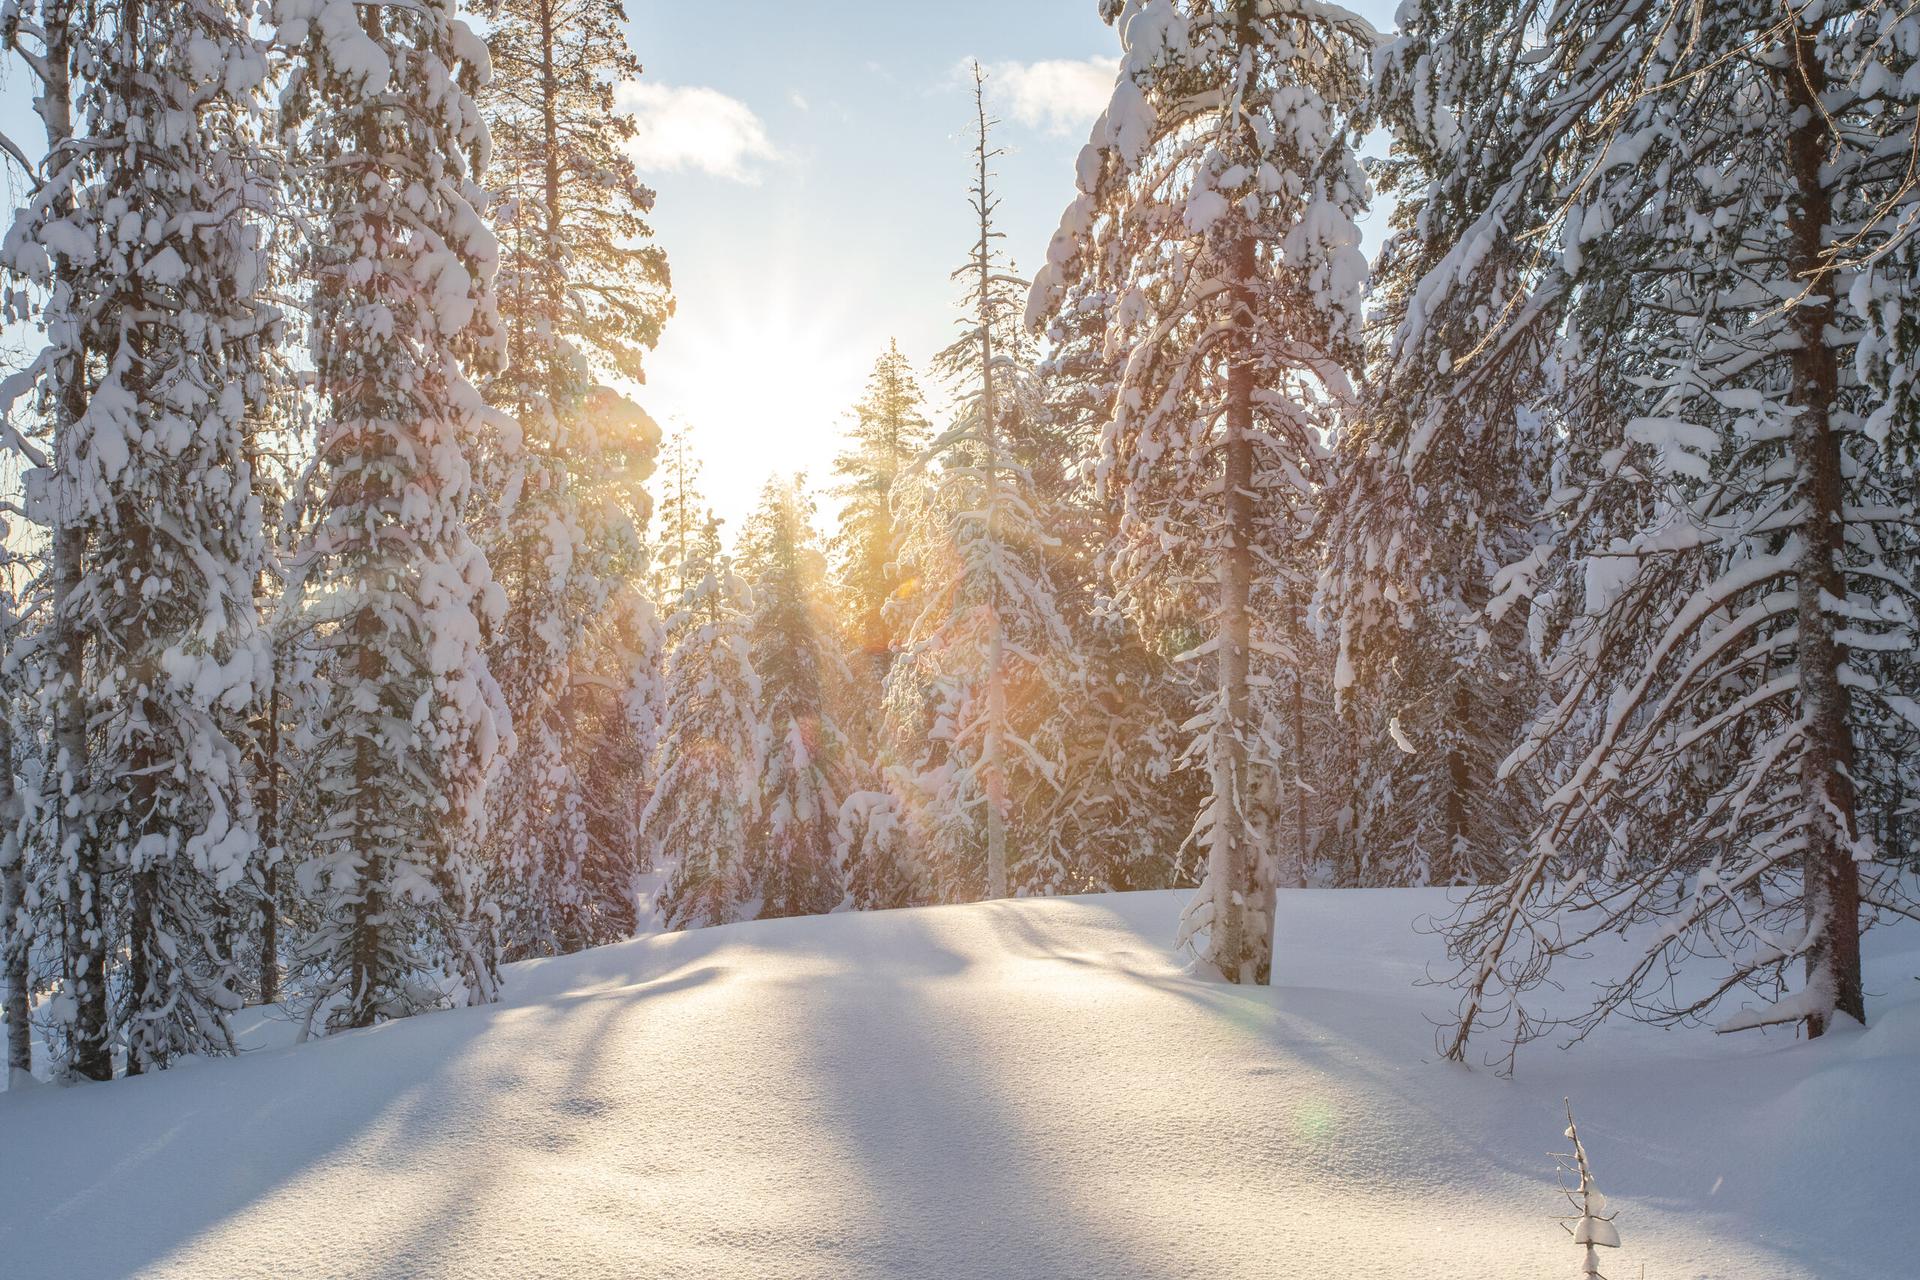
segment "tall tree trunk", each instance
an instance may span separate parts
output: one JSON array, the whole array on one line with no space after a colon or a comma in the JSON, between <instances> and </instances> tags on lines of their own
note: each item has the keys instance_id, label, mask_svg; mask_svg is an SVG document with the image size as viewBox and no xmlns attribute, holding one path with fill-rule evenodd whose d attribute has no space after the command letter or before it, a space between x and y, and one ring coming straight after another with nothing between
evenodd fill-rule
<instances>
[{"instance_id":1,"label":"tall tree trunk","mask_svg":"<svg viewBox=\"0 0 1920 1280\"><path fill-rule=\"evenodd\" d=\"M77 525L68 486L74 468L72 430L87 408L85 348L79 348L59 363L55 399L55 467L59 482L56 525L52 538L53 584L51 649L56 660L59 686L55 699L53 737L61 780L57 834L63 855L71 858L71 895L66 907L65 970L75 1003L69 1066L75 1074L98 1081L112 1078L106 974L108 903L89 798L87 714L83 693L85 641L74 614L84 566L85 534ZM74 142L70 69L75 24L81 20L71 3L51 3L44 8L46 77L39 106L47 137L50 169L65 162ZM62 198L59 214L71 213L70 202Z\"/></svg>"},{"instance_id":2,"label":"tall tree trunk","mask_svg":"<svg viewBox=\"0 0 1920 1280\"><path fill-rule=\"evenodd\" d=\"M0 903L0 948L4 948L4 966L0 978L6 985L5 1017L7 1028L6 1058L9 1090L31 1078L30 976L29 971L30 930L25 907L26 854L20 839L20 800L14 785L15 756L13 737L14 704L11 697L0 704L0 825Z\"/></svg>"},{"instance_id":3,"label":"tall tree trunk","mask_svg":"<svg viewBox=\"0 0 1920 1280\"><path fill-rule=\"evenodd\" d=\"M1826 334L1834 319L1832 261L1824 251L1833 206L1821 172L1830 128L1819 102L1828 85L1816 46L1817 32L1795 16L1784 72L1786 96L1795 116L1788 147L1796 189L1788 211L1792 274L1808 291L1791 312L1799 340L1792 357L1795 418L1790 439L1803 518L1803 544L1797 577L1797 642L1805 739L1799 764L1806 833L1804 889L1807 920L1813 939L1806 956L1806 987L1817 1003L1805 1017L1809 1036L1821 1036L1837 1011L1864 1022L1859 915L1859 877L1854 854L1858 841L1850 699L1840 674L1847 658L1827 602L1844 600L1844 486L1840 442L1831 417L1839 379L1837 355Z\"/></svg>"},{"instance_id":4,"label":"tall tree trunk","mask_svg":"<svg viewBox=\"0 0 1920 1280\"><path fill-rule=\"evenodd\" d=\"M272 648L271 678L262 743L260 820L263 853L262 910L260 925L260 999L263 1004L273 1004L279 1001L280 971L278 951L278 863L281 855L279 722L280 718L280 662L277 637L269 637Z\"/></svg>"},{"instance_id":5,"label":"tall tree trunk","mask_svg":"<svg viewBox=\"0 0 1920 1280\"><path fill-rule=\"evenodd\" d=\"M1253 372L1248 343L1253 304L1250 285L1255 267L1252 237L1244 235L1230 252L1234 325L1227 357L1229 363L1222 507L1225 542L1217 562L1221 596L1216 634L1219 706L1211 750L1213 823L1208 872L1213 898L1211 947L1215 964L1229 981L1263 983L1270 979L1271 931L1259 925L1254 864L1260 853L1250 846L1246 809L1249 792L1247 736L1250 729L1251 588L1253 564Z\"/></svg>"},{"instance_id":6,"label":"tall tree trunk","mask_svg":"<svg viewBox=\"0 0 1920 1280\"><path fill-rule=\"evenodd\" d=\"M1309 818L1308 789L1304 779L1306 755L1306 723L1304 707L1304 678L1296 672L1292 693L1293 742L1294 751L1293 786L1295 814L1293 888L1304 889L1308 887Z\"/></svg>"},{"instance_id":7,"label":"tall tree trunk","mask_svg":"<svg viewBox=\"0 0 1920 1280\"><path fill-rule=\"evenodd\" d=\"M1449 743L1445 760L1447 788L1444 804L1444 818L1447 841L1445 883L1476 883L1475 864L1470 837L1467 801L1471 780L1470 764L1462 739L1469 730L1473 709L1464 680L1457 676L1451 708L1451 724L1447 726Z\"/></svg>"},{"instance_id":8,"label":"tall tree trunk","mask_svg":"<svg viewBox=\"0 0 1920 1280\"><path fill-rule=\"evenodd\" d=\"M358 1028L372 1025L380 1016L380 989L393 976L386 971L385 947L387 922L386 878L385 817L369 810L379 792L377 777L383 765L378 749L364 737L356 743L353 770L353 819L350 825L359 862L359 896L353 904L348 1026ZM353 625L356 645L355 679L363 689L377 686L385 666L376 646L382 629L372 609L363 609Z\"/></svg>"},{"instance_id":9,"label":"tall tree trunk","mask_svg":"<svg viewBox=\"0 0 1920 1280\"><path fill-rule=\"evenodd\" d=\"M994 369L992 277L988 131L980 66L974 67L978 127L976 209L979 221L979 239L976 251L979 337L982 367L981 423L985 473L985 507L988 566L987 725L982 749L987 803L987 898L999 899L1009 894L1005 823L1007 791L1003 760L1003 739L1007 712L1005 687L1003 622L998 605L999 500L997 411Z\"/></svg>"}]
</instances>

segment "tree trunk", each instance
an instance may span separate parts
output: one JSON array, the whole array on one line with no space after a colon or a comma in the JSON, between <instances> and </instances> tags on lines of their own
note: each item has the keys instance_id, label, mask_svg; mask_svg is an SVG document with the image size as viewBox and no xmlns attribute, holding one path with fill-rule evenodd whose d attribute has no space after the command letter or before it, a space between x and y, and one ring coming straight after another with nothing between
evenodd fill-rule
<instances>
[{"instance_id":1,"label":"tree trunk","mask_svg":"<svg viewBox=\"0 0 1920 1280\"><path fill-rule=\"evenodd\" d=\"M1451 710L1452 722L1446 729L1449 744L1445 762L1447 789L1444 805L1444 814L1448 861L1444 881L1450 884L1469 884L1477 882L1469 825L1467 801L1471 780L1470 762L1462 739L1470 729L1473 710L1464 679L1457 676Z\"/></svg>"},{"instance_id":2,"label":"tree trunk","mask_svg":"<svg viewBox=\"0 0 1920 1280\"><path fill-rule=\"evenodd\" d=\"M31 1078L30 974L29 969L30 932L25 907L25 851L19 838L19 799L14 786L13 703L10 698L0 705L0 825L0 913L0 947L4 947L4 969L0 977L6 984L7 1070L9 1090Z\"/></svg>"},{"instance_id":3,"label":"tree trunk","mask_svg":"<svg viewBox=\"0 0 1920 1280\"><path fill-rule=\"evenodd\" d=\"M277 638L270 637L273 653L272 670L263 736L262 782L260 812L263 866L262 881L262 911L260 925L260 999L263 1004L273 1004L279 1001L280 973L278 951L278 862L280 855L280 770L279 765L280 667Z\"/></svg>"},{"instance_id":4,"label":"tree trunk","mask_svg":"<svg viewBox=\"0 0 1920 1280\"><path fill-rule=\"evenodd\" d=\"M1826 602L1844 600L1844 485L1840 444L1831 416L1839 378L1837 356L1826 334L1834 319L1832 262L1824 251L1833 208L1821 174L1829 127L1819 104L1827 83L1815 46L1817 33L1795 17L1784 76L1786 97L1795 115L1788 149L1797 190L1789 208L1790 272L1808 291L1790 313L1799 341L1792 354L1795 418L1790 439L1799 499L1804 506L1803 545L1797 576L1797 636L1805 738L1800 763L1800 782L1806 814L1805 909L1812 941L1806 956L1806 987L1817 1003L1805 1016L1808 1036L1821 1036L1837 1012L1865 1021L1860 952L1858 842L1849 695L1840 675L1847 657Z\"/></svg>"},{"instance_id":5,"label":"tree trunk","mask_svg":"<svg viewBox=\"0 0 1920 1280\"><path fill-rule=\"evenodd\" d=\"M384 765L373 743L364 736L356 742L353 771L353 819L349 825L359 861L358 896L352 907L348 1027L370 1027L380 1015L380 991L389 979L384 956L387 901L385 896L386 856L381 847L387 816L368 811L379 795L378 776ZM382 628L371 608L362 610L354 625L356 682L363 688L379 686L385 667L377 648Z\"/></svg>"},{"instance_id":6,"label":"tree trunk","mask_svg":"<svg viewBox=\"0 0 1920 1280\"><path fill-rule=\"evenodd\" d=\"M106 979L107 917L106 889L89 805L87 711L81 691L84 674L84 639L74 616L83 570L85 535L77 526L67 485L73 473L71 427L87 409L85 348L80 348L60 362L55 397L56 526L52 536L53 590L50 646L57 665L59 688L55 698L53 736L61 779L61 799L56 826L61 852L71 858L71 895L66 904L66 972L75 1006L69 1065L74 1074L97 1081L112 1078ZM74 15L70 4L54 4L44 11L46 81L39 106L49 145L49 169L62 162L73 141L70 69ZM71 213L70 201L62 199L56 213Z\"/></svg>"},{"instance_id":7,"label":"tree trunk","mask_svg":"<svg viewBox=\"0 0 1920 1280\"><path fill-rule=\"evenodd\" d=\"M975 255L978 274L978 319L982 366L981 414L985 476L985 505L988 570L987 725L982 749L987 803L987 898L999 899L1009 894L1005 822L1007 791L1003 762L1003 739L1006 715L1003 624L998 605L998 581L993 559L997 557L999 522L997 405L993 363L991 249L988 134L980 67L974 67L979 138L977 150L978 176L976 199L980 237Z\"/></svg>"},{"instance_id":8,"label":"tree trunk","mask_svg":"<svg viewBox=\"0 0 1920 1280\"><path fill-rule=\"evenodd\" d=\"M1271 876L1255 875L1255 862L1263 855L1251 847L1245 806L1248 794L1249 671L1251 642L1251 588L1253 564L1253 372L1246 337L1251 320L1254 244L1244 235L1230 253L1235 330L1230 339L1222 509L1225 541L1217 563L1221 596L1216 636L1219 706L1211 744L1213 822L1208 875L1214 902L1210 941L1213 961L1228 981L1262 983L1270 981L1271 921L1259 919L1258 886L1263 879L1271 895Z\"/></svg>"}]
</instances>

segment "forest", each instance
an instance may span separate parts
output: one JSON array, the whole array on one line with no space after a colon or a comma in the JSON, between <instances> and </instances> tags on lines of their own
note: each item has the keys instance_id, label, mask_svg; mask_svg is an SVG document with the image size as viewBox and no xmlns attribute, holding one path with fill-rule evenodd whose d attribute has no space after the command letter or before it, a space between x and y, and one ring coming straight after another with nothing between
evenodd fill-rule
<instances>
[{"instance_id":1,"label":"forest","mask_svg":"<svg viewBox=\"0 0 1920 1280\"><path fill-rule=\"evenodd\" d=\"M1560 1274L1894 1280L1913 1272L1900 1222L1920 1123L1920 395L1920 9L1906 0L1413 0L1356 13L1324 0L1071 0L1113 56L1006 64L1058 5L659 6L654 0L0 0L0 1022L0 1274L149 1280L711 1276L1079 1280ZM712 498L716 460L756 466L764 438L662 412L649 385L694 294L662 217L698 178L640 145L644 104L675 101L709 143L737 101L689 82L713 67L640 65L649 34L718 24L732 57L867 58L890 118L840 112L863 169L807 175L907 217L903 146L947 149L954 238L907 226L937 262L948 345L842 340L826 298L808 340L871 372L838 418L765 424L822 440L821 468L775 468L745 519ZM1034 140L1033 72L1098 84L1049 243L1027 245L1007 207ZM798 243L807 219L735 173L725 197ZM777 402L794 359L736 344L727 367ZM881 258L853 233L809 255Z\"/></svg>"},{"instance_id":2,"label":"forest","mask_svg":"<svg viewBox=\"0 0 1920 1280\"><path fill-rule=\"evenodd\" d=\"M1511 1073L1529 1041L1580 1041L1608 1020L1816 1037L1873 1022L1863 964L1880 927L1920 918L1920 488L1920 11L1895 0L1406 0L1389 32L1321 0L1091 0L1119 38L1111 98L1080 152L1056 235L1023 271L1002 226L996 77L974 62L952 188L972 231L950 247L953 342L936 353L878 350L825 474L774 476L737 530L704 497L701 462L738 444L649 415L646 366L676 312L671 252L650 226L672 183L636 168L615 88L643 75L620 0L0 0L6 76L30 90L32 131L0 137L12 206L0 247L0 986L12 1080L109 1081L241 1051L235 1020L271 1007L307 1040L503 998L533 962L666 931L997 900L1180 890L1184 906L1160 946L1210 983L1284 988L1290 897L1429 887L1435 1056ZM1376 253L1358 227L1371 208L1391 211Z\"/></svg>"}]
</instances>

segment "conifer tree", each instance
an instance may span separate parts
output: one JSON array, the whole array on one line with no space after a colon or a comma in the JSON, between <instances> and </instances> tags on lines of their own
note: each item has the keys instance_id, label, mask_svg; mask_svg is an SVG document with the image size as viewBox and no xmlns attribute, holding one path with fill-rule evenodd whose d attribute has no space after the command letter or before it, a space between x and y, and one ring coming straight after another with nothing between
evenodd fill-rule
<instances>
[{"instance_id":1,"label":"conifer tree","mask_svg":"<svg viewBox=\"0 0 1920 1280\"><path fill-rule=\"evenodd\" d=\"M1070 283L1089 275L1116 300L1106 315L1105 347L1125 358L1100 460L1102 483L1122 509L1109 569L1119 602L1143 620L1170 608L1201 610L1211 633L1194 653L1210 655L1219 669L1200 744L1213 786L1194 833L1208 852L1206 881L1182 925L1182 940L1206 933L1204 957L1231 981L1266 982L1270 973L1274 865L1257 808L1280 756L1261 661L1283 650L1273 621L1285 602L1264 585L1295 558L1320 462L1316 433L1359 362L1360 288L1366 272L1354 219L1364 206L1366 188L1348 133L1361 122L1373 31L1355 17L1315 6L1267 5L1248 0L1131 0L1102 6L1119 28L1124 49L1116 90L1078 164L1079 196L1067 211L1032 293L1028 318L1038 324L1059 317Z\"/></svg>"},{"instance_id":2,"label":"conifer tree","mask_svg":"<svg viewBox=\"0 0 1920 1280\"><path fill-rule=\"evenodd\" d=\"M884 681L899 642L898 621L887 609L897 585L894 569L900 546L896 485L919 460L930 438L930 426L924 415L923 398L910 364L894 342L875 364L862 399L854 406L849 445L834 464L842 503L838 527L829 547L851 628L850 644L876 689Z\"/></svg>"},{"instance_id":3,"label":"conifer tree","mask_svg":"<svg viewBox=\"0 0 1920 1280\"><path fill-rule=\"evenodd\" d=\"M906 788L896 774L846 796L839 811L836 838L837 855L851 904L858 910L882 910L918 905L931 899L930 874L915 852L928 844L916 827L905 797Z\"/></svg>"},{"instance_id":4,"label":"conifer tree","mask_svg":"<svg viewBox=\"0 0 1920 1280\"><path fill-rule=\"evenodd\" d=\"M720 521L715 517L699 484L703 465L693 446L689 430L681 425L669 435L663 447L655 487L658 493L652 525L654 553L650 561L653 598L665 602L675 601L699 584L712 570L721 552Z\"/></svg>"},{"instance_id":5,"label":"conifer tree","mask_svg":"<svg viewBox=\"0 0 1920 1280\"><path fill-rule=\"evenodd\" d=\"M1049 560L1074 652L1080 657L1078 682L1063 708L1061 783L1055 795L1035 797L1058 811L1032 827L1060 845L1053 859L1073 866L1073 887L1079 891L1167 888L1184 882L1182 846L1205 796L1206 780L1180 765L1200 692L1192 665L1168 661L1197 642L1188 619L1166 614L1144 621L1113 608L1102 560L1117 540L1118 516L1097 483L1094 465L1125 364L1123 355L1107 352L1105 319L1114 298L1090 272L1067 282L1049 331L1050 348L1039 370L1047 405L1035 419L1047 427L1032 449L1014 445L1038 492L1050 495L1049 527L1057 542Z\"/></svg>"},{"instance_id":6,"label":"conifer tree","mask_svg":"<svg viewBox=\"0 0 1920 1280\"><path fill-rule=\"evenodd\" d=\"M826 607L824 562L812 528L812 503L795 477L769 480L758 509L743 527L739 570L752 583L753 609L748 624L750 659L759 679L763 764L757 779L749 867L764 917L827 913L837 907L845 895L836 858L836 837L842 800L850 786L850 747L834 710L850 680Z\"/></svg>"},{"instance_id":7,"label":"conifer tree","mask_svg":"<svg viewBox=\"0 0 1920 1280\"><path fill-rule=\"evenodd\" d=\"M888 697L925 745L915 755L939 840L930 853L944 898L1006 897L1010 890L1057 891L1066 881L1055 843L1034 830L1016 833L1028 865L1017 878L1009 875L1008 824L1016 816L1043 817L1054 811L1035 796L1058 785L1058 712L1073 678L1071 642L1055 600L1047 556L1053 545L1045 509L1011 445L1044 413L1031 341L1020 322L1019 282L1005 262L994 221L993 148L981 67L974 65L976 135L971 206L978 234L964 265L954 273L964 285L962 335L936 358L936 368L953 388L957 421L930 446L924 465L939 466L932 479L894 488L907 501L902 556L918 586Z\"/></svg>"},{"instance_id":8,"label":"conifer tree","mask_svg":"<svg viewBox=\"0 0 1920 1280\"><path fill-rule=\"evenodd\" d=\"M40 924L29 900L29 818L32 796L18 781L21 740L34 723L25 716L19 656L27 621L20 609L20 591L30 578L32 567L5 545L12 532L9 522L0 522L0 981L6 987L4 1008L6 1079L10 1092L31 1079L32 1051L31 1000L34 992L33 951Z\"/></svg>"},{"instance_id":9,"label":"conifer tree","mask_svg":"<svg viewBox=\"0 0 1920 1280\"><path fill-rule=\"evenodd\" d=\"M44 161L35 167L10 139L7 152L34 174L29 198L16 212L0 250L0 264L7 271L6 320L35 324L44 341L37 353L0 383L8 447L22 459L28 512L47 529L46 623L37 641L50 707L48 782L61 799L54 807L46 895L59 904L62 994L68 1007L52 1038L68 1072L85 1079L106 1080L113 1075L107 975L111 906L88 756L87 632L79 598L89 535L72 478L80 465L78 421L87 409L89 368L87 275L97 238L83 231L80 107L74 73L93 53L94 15L73 0L7 0L0 8L0 37L37 81L34 104L44 143ZM37 416L40 432L23 419L22 410Z\"/></svg>"},{"instance_id":10,"label":"conifer tree","mask_svg":"<svg viewBox=\"0 0 1920 1280\"><path fill-rule=\"evenodd\" d=\"M488 401L515 421L489 457L482 542L508 600L507 619L488 656L516 723L518 750L492 795L495 862L504 875L510 953L562 951L598 934L579 932L592 801L579 768L590 760L572 740L589 693L581 683L587 638L639 565L629 500L650 471L660 435L646 415L595 384L605 378L644 382L643 358L672 310L665 257L647 238L654 193L640 182L622 145L636 126L613 110L612 85L640 74L621 27L624 14L613 0L505 0L490 21L487 40L494 74L477 96L493 138L491 211L503 239L498 295L507 348L507 366L484 387Z\"/></svg>"},{"instance_id":11,"label":"conifer tree","mask_svg":"<svg viewBox=\"0 0 1920 1280\"><path fill-rule=\"evenodd\" d=\"M1897 313L1916 286L1900 212L1914 203L1906 157L1917 119L1908 81L1915 18L1875 4L1831 13L1752 2L1702 7L1681 39L1659 14L1613 3L1564 5L1538 30L1520 9L1504 10L1503 43L1537 45L1508 90L1523 104L1503 130L1493 198L1420 286L1430 312L1501 265L1484 253L1543 183L1551 185L1542 243L1469 353L1495 362L1543 317L1558 330L1551 398L1566 454L1555 466L1553 554L1528 557L1503 586L1551 612L1551 702L1503 768L1542 770L1551 790L1513 873L1471 902L1452 933L1464 990L1459 1021L1443 1046L1459 1058L1474 1027L1503 1012L1516 1043L1549 1027L1525 1000L1555 958L1599 935L1657 918L1651 940L1571 1023L1582 1030L1618 1008L1655 1020L1692 1020L1743 987L1763 1002L1722 1022L1723 1029L1791 1022L1818 1036L1840 1017L1863 1018L1859 933L1875 907L1906 908L1862 818L1862 798L1886 785L1876 745L1903 741L1914 689L1911 569L1911 422L1898 417L1902 355L1848 330ZM1715 973L1681 993L1671 976L1688 957L1715 957ZM1409 24L1444 45L1446 17L1421 8ZM1797 989L1780 996L1792 967L1805 971Z\"/></svg>"},{"instance_id":12,"label":"conifer tree","mask_svg":"<svg viewBox=\"0 0 1920 1280\"><path fill-rule=\"evenodd\" d=\"M677 638L667 662L665 714L660 730L655 787L641 821L656 867L668 873L656 910L666 928L677 929L729 923L753 915L747 842L763 760L760 713L761 681L752 665L747 621L753 598L746 583L723 562L693 584L666 625Z\"/></svg>"},{"instance_id":13,"label":"conifer tree","mask_svg":"<svg viewBox=\"0 0 1920 1280\"><path fill-rule=\"evenodd\" d=\"M1533 550L1535 515L1545 503L1545 441L1538 401L1545 395L1546 346L1538 324L1456 379L1452 361L1471 350L1488 310L1502 306L1528 250L1521 234L1539 212L1540 188L1508 210L1496 236L1478 250L1473 284L1438 296L1424 285L1501 190L1482 157L1457 145L1464 129L1483 137L1499 136L1520 104L1481 87L1500 84L1518 51L1501 37L1495 5L1428 6L1430 18L1393 45L1384 61L1375 104L1397 140L1381 171L1396 199L1392 236L1375 267L1374 355L1360 413L1340 433L1323 537L1329 560L1319 591L1338 643L1334 682L1353 741L1352 817L1342 875L1349 884L1475 883L1499 878L1534 801L1525 777L1497 778L1498 768L1534 708L1539 686L1526 645L1526 608L1496 594L1495 582Z\"/></svg>"},{"instance_id":14,"label":"conifer tree","mask_svg":"<svg viewBox=\"0 0 1920 1280\"><path fill-rule=\"evenodd\" d=\"M470 458L488 414L466 373L496 366L502 346L491 293L499 246L481 216L477 171L487 157L487 136L471 93L488 75L487 49L443 0L400 6L355 5L348 0L280 0L279 37L301 57L283 109L301 158L298 192L310 210L313 352L321 419L313 479L316 520L297 557L320 648L315 694L302 727L303 768L312 771L320 826L302 884L323 903L322 921L301 952L316 1002L336 1001L331 1021L357 1027L443 1000L439 973L450 974L470 1001L492 1000L497 986L496 923L477 856L487 782L512 729L484 649L505 602L466 526L472 479Z\"/></svg>"},{"instance_id":15,"label":"conifer tree","mask_svg":"<svg viewBox=\"0 0 1920 1280\"><path fill-rule=\"evenodd\" d=\"M40 16L65 26L61 38L41 27L47 54L71 60L57 76L65 118L50 177L8 235L9 266L51 290L43 322L56 342L9 389L57 389L52 465L31 482L47 496L55 563L53 636L60 687L56 709L62 820L57 891L78 907L67 952L78 961L71 1067L96 1079L107 1074L106 950L126 949L119 1002L129 1074L160 1066L181 1053L232 1051L226 1016L239 1003L233 954L223 928L229 892L244 880L257 843L240 742L263 672L251 597L259 562L260 512L252 491L243 425L264 398L261 351L274 340L275 313L263 304L260 216L274 201L260 133L259 93L268 67L242 5L216 0L163 7L123 0L77 12L50 5Z\"/></svg>"}]
</instances>

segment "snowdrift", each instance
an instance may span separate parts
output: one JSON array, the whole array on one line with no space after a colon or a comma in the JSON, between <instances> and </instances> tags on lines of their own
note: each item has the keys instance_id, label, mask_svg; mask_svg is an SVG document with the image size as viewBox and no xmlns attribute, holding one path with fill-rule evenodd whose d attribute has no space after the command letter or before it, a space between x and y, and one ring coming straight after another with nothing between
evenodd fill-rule
<instances>
[{"instance_id":1,"label":"snowdrift","mask_svg":"<svg viewBox=\"0 0 1920 1280\"><path fill-rule=\"evenodd\" d=\"M1626 1245L1606 1258L1609 1274L1653 1280L1894 1280L1913 1274L1903 1224L1920 1136L1920 930L1875 932L1869 950L1874 1026L1820 1041L1611 1027L1576 1049L1525 1052L1515 1082L1436 1063L1429 1021L1451 1007L1447 992L1414 986L1439 946L1411 923L1446 904L1437 891L1283 892L1276 989L1241 990L1192 980L1167 949L1182 898L1164 893L994 904L751 924L648 939L512 969L505 1005L442 1014L129 1081L0 1097L0 1275L37 1279L451 1277L492 1280L688 1277L1166 1278L1537 1278L1575 1272L1554 1163L1569 1095Z\"/></svg>"}]
</instances>

